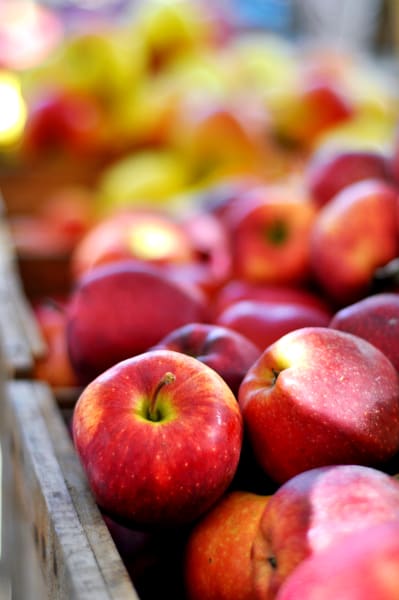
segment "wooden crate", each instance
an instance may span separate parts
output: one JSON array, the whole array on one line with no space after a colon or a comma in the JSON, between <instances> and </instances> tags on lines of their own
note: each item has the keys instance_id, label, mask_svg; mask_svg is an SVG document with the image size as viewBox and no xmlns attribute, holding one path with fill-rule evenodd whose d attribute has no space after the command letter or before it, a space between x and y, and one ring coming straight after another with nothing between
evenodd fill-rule
<instances>
[{"instance_id":1,"label":"wooden crate","mask_svg":"<svg viewBox=\"0 0 399 600\"><path fill-rule=\"evenodd\" d=\"M45 350L44 342L39 329L33 315L32 308L26 296L23 282L21 278L18 261L6 218L5 206L0 195L0 335L2 339L3 357L6 371L14 377L25 377L31 375L35 357L40 356Z\"/></svg>"},{"instance_id":2,"label":"wooden crate","mask_svg":"<svg viewBox=\"0 0 399 600\"><path fill-rule=\"evenodd\" d=\"M20 380L9 380L2 383L2 429L1 434L3 465L3 569L10 579L14 600L137 600L138 596L104 521L93 499L60 412L49 388L45 383Z\"/></svg>"},{"instance_id":3,"label":"wooden crate","mask_svg":"<svg viewBox=\"0 0 399 600\"><path fill-rule=\"evenodd\" d=\"M25 264L14 250L3 204L3 211L0 217L0 363L0 439L3 470L2 493L2 555L0 559L0 600L152 600L167 592L177 600L182 600L184 596L181 568L182 549L186 533L178 530L170 532L131 532L133 541L127 548L121 546L113 528L96 506L73 446L68 426L80 389L53 390L47 383L32 380L32 371L35 359L45 351L45 344L34 316L31 300L42 291L36 274L42 272L47 287L44 295L59 292L50 270L43 270L42 257L30 257L31 265L28 279L21 265ZM2 581L11 595L3 594ZM32 282L39 286L32 291ZM59 267L65 269L66 261Z\"/></svg>"}]
</instances>

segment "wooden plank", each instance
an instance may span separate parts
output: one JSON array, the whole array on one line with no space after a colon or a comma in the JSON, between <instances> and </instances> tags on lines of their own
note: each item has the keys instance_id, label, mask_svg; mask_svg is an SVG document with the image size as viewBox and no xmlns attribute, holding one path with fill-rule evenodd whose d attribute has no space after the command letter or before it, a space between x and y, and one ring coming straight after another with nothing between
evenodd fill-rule
<instances>
[{"instance_id":1,"label":"wooden plank","mask_svg":"<svg viewBox=\"0 0 399 600\"><path fill-rule=\"evenodd\" d=\"M12 465L14 506L18 508L18 522L23 524L23 531L29 533L36 557L35 561L31 559L31 572L37 573L38 563L40 568L37 600L138 600L136 593L106 526L89 490L71 441L48 386L42 383L19 380L5 383L5 402L7 428L3 433L3 443L9 450L10 461ZM37 599L29 591L30 600ZM12 585L22 585L14 579ZM23 574L19 568L20 579Z\"/></svg>"},{"instance_id":2,"label":"wooden plank","mask_svg":"<svg viewBox=\"0 0 399 600\"><path fill-rule=\"evenodd\" d=\"M35 358L42 355L45 351L45 344L31 306L28 302L24 292L22 281L19 273L17 261L10 233L4 216L0 216L0 331L7 369L12 376L23 377L32 373ZM0 208L4 214L4 205L0 199Z\"/></svg>"}]
</instances>

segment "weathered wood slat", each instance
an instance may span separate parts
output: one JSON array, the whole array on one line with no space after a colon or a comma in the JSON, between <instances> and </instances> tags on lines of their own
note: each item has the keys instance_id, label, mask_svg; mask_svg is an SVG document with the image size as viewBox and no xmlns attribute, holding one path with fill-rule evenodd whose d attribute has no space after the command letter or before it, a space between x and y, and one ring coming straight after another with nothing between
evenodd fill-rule
<instances>
[{"instance_id":1,"label":"weathered wood slat","mask_svg":"<svg viewBox=\"0 0 399 600\"><path fill-rule=\"evenodd\" d=\"M10 375L23 377L29 375L32 371L35 358L45 353L45 343L42 337L31 306L26 299L18 268L15 251L4 213L4 205L0 199L0 334L2 341L5 362Z\"/></svg>"},{"instance_id":2,"label":"weathered wood slat","mask_svg":"<svg viewBox=\"0 0 399 600\"><path fill-rule=\"evenodd\" d=\"M29 592L29 600L138 600L138 597L100 513L93 500L65 425L48 386L43 383L13 380L6 383L4 403L5 423L2 437L5 463L8 455L12 481L7 481L7 495L9 499L5 504L5 510L10 503L10 491L14 511L17 506L18 521L24 533L29 532L30 545L34 547L34 552L30 551L31 563L31 574L40 570L40 576L35 583L38 597ZM14 585L23 587L22 582L14 581ZM27 568L19 571L21 577Z\"/></svg>"}]
</instances>

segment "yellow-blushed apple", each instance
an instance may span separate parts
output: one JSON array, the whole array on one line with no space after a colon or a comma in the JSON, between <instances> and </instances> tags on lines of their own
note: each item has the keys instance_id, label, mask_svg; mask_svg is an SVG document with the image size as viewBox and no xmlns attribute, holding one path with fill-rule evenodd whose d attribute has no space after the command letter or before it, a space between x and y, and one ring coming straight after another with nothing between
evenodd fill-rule
<instances>
[{"instance_id":1,"label":"yellow-blushed apple","mask_svg":"<svg viewBox=\"0 0 399 600\"><path fill-rule=\"evenodd\" d=\"M316 218L317 211L314 205L298 186L289 183L283 184L263 185L242 193L226 211L223 218L230 235L233 258L233 276L253 282L283 285L289 284L294 285L308 280L310 275L310 260L309 237Z\"/></svg>"},{"instance_id":2,"label":"yellow-blushed apple","mask_svg":"<svg viewBox=\"0 0 399 600\"><path fill-rule=\"evenodd\" d=\"M182 225L170 214L161 210L137 208L116 211L111 215L102 218L90 228L74 248L71 258L71 270L72 275L75 281L94 266L131 258L162 265L171 262L185 263L194 259L194 249L189 238Z\"/></svg>"},{"instance_id":3,"label":"yellow-blushed apple","mask_svg":"<svg viewBox=\"0 0 399 600\"><path fill-rule=\"evenodd\" d=\"M185 587L188 600L254 600L252 584L251 553L252 544L259 525L260 518L270 497L242 490L233 490L226 493L206 514L202 516L189 533L187 542L185 546L183 559Z\"/></svg>"},{"instance_id":4,"label":"yellow-blushed apple","mask_svg":"<svg viewBox=\"0 0 399 600\"><path fill-rule=\"evenodd\" d=\"M256 459L270 477L280 483L307 469L335 463L356 463L377 466L390 459L399 449L399 376L391 361L377 348L363 338L327 327L304 327L288 333L266 348L244 377L239 390L239 400L246 428Z\"/></svg>"},{"instance_id":5,"label":"yellow-blushed apple","mask_svg":"<svg viewBox=\"0 0 399 600\"><path fill-rule=\"evenodd\" d=\"M94 497L103 511L118 522L137 528L166 528L191 523L212 506L225 492L233 479L240 457L243 432L242 416L236 399L227 384L214 370L195 358L170 350L152 350L115 364L88 384L75 405L72 423L73 438L76 450L84 468Z\"/></svg>"},{"instance_id":6,"label":"yellow-blushed apple","mask_svg":"<svg viewBox=\"0 0 399 600\"><path fill-rule=\"evenodd\" d=\"M339 307L356 301L370 293L375 271L397 256L399 247L399 230L397 218L398 210L398 191L396 187L378 179L369 179L347 185L323 207L319 210L310 237L310 248L312 271L314 278L327 297Z\"/></svg>"},{"instance_id":7,"label":"yellow-blushed apple","mask_svg":"<svg viewBox=\"0 0 399 600\"><path fill-rule=\"evenodd\" d=\"M399 485L397 480L380 470L355 464L346 465L338 464L305 471L285 482L270 498L260 519L259 526L252 548L253 573L256 598L271 600L277 596L281 585L288 581L300 565L310 557L316 557L321 552L342 540L342 544L352 532L367 531L370 527L383 523L398 523L399 505Z\"/></svg>"}]
</instances>

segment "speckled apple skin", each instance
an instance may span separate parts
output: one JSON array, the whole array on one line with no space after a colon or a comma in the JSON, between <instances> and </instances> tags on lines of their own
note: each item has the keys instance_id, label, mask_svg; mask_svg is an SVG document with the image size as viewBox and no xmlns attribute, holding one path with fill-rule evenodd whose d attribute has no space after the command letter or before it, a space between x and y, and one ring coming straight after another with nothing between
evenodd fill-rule
<instances>
[{"instance_id":1,"label":"speckled apple skin","mask_svg":"<svg viewBox=\"0 0 399 600\"><path fill-rule=\"evenodd\" d=\"M243 428L242 418L236 398L225 382L216 372L193 357L169 350L154 350L121 362L105 372L86 387L75 406L72 424L73 440L95 499L103 511L118 521L139 527L165 527L188 523L197 518L222 495L233 479L239 460L242 442ZM157 386L166 373L174 373L175 380L163 387L157 396L157 405L163 416L159 421L151 421L147 415L148 404Z\"/></svg>"},{"instance_id":2,"label":"speckled apple skin","mask_svg":"<svg viewBox=\"0 0 399 600\"><path fill-rule=\"evenodd\" d=\"M379 349L360 337L326 327L305 327L288 333L267 348L245 376L239 390L239 402L243 415L245 428L258 462L271 478L280 483L307 469L335 463L356 463L375 466L391 458L399 449L399 376L391 362Z\"/></svg>"}]
</instances>

